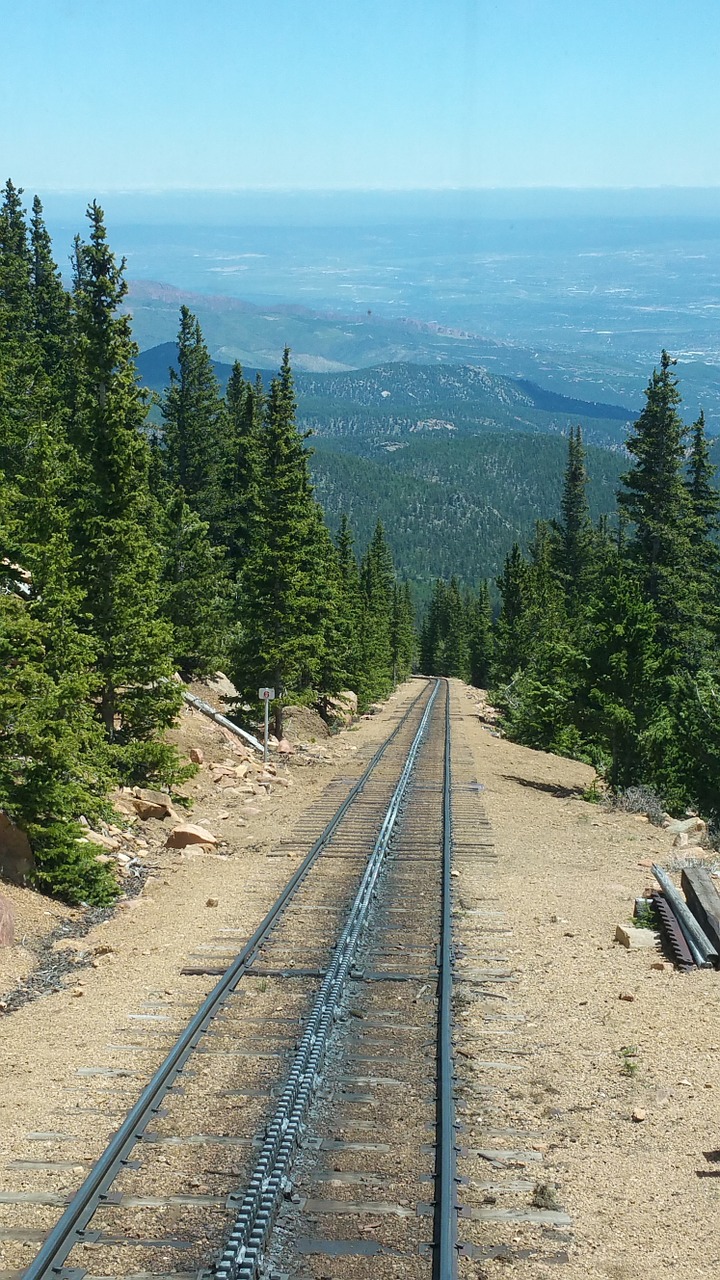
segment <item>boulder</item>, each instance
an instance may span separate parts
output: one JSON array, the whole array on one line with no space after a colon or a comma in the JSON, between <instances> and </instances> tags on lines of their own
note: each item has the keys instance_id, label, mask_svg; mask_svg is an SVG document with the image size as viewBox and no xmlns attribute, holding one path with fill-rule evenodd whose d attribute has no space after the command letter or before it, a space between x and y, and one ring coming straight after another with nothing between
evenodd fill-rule
<instances>
[{"instance_id":1,"label":"boulder","mask_svg":"<svg viewBox=\"0 0 720 1280\"><path fill-rule=\"evenodd\" d=\"M25 883L35 864L32 848L25 832L15 825L5 813L0 810L0 878L21 885Z\"/></svg>"},{"instance_id":2,"label":"boulder","mask_svg":"<svg viewBox=\"0 0 720 1280\"><path fill-rule=\"evenodd\" d=\"M680 819L666 818L663 822L663 828L671 834L677 834L693 832L704 835L707 830L707 824L700 818L695 815L686 819Z\"/></svg>"},{"instance_id":3,"label":"boulder","mask_svg":"<svg viewBox=\"0 0 720 1280\"><path fill-rule=\"evenodd\" d=\"M287 738L283 738L278 742L277 751L279 754L288 755L294 754L294 749Z\"/></svg>"},{"instance_id":4,"label":"boulder","mask_svg":"<svg viewBox=\"0 0 720 1280\"><path fill-rule=\"evenodd\" d=\"M167 817L177 821L178 817L167 794L162 792L135 787L133 791L131 803L135 811L141 819L146 820L151 818L162 820Z\"/></svg>"},{"instance_id":5,"label":"boulder","mask_svg":"<svg viewBox=\"0 0 720 1280\"><path fill-rule=\"evenodd\" d=\"M221 672L217 672L213 676L206 679L205 683L208 689L215 695L215 701L219 701L225 703L239 699L240 695L237 689L227 676Z\"/></svg>"},{"instance_id":6,"label":"boulder","mask_svg":"<svg viewBox=\"0 0 720 1280\"><path fill-rule=\"evenodd\" d=\"M5 946L12 946L15 939L15 920L13 907L10 901L6 898L0 897L0 947Z\"/></svg>"},{"instance_id":7,"label":"boulder","mask_svg":"<svg viewBox=\"0 0 720 1280\"><path fill-rule=\"evenodd\" d=\"M189 751L189 758L191 762L201 766L204 761L204 753L202 749L198 747L192 747Z\"/></svg>"},{"instance_id":8,"label":"boulder","mask_svg":"<svg viewBox=\"0 0 720 1280\"><path fill-rule=\"evenodd\" d=\"M322 699L322 703L325 718L330 726L336 728L341 728L349 726L357 715L358 709L357 695L351 691L341 691L335 696L327 696Z\"/></svg>"},{"instance_id":9,"label":"boulder","mask_svg":"<svg viewBox=\"0 0 720 1280\"><path fill-rule=\"evenodd\" d=\"M213 846L217 845L218 841L208 830L198 825L189 823L181 823L173 829L168 836L166 843L167 848L181 849L191 845L200 844L205 844Z\"/></svg>"}]
</instances>

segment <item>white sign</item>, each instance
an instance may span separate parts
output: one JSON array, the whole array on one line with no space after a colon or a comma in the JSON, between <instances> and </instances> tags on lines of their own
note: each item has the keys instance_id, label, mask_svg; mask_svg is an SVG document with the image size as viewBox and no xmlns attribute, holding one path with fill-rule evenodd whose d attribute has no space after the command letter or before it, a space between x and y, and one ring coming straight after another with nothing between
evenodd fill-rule
<instances>
[{"instance_id":1,"label":"white sign","mask_svg":"<svg viewBox=\"0 0 720 1280\"><path fill-rule=\"evenodd\" d=\"M271 701L275 699L275 689L269 687L259 688L259 697L261 701Z\"/></svg>"}]
</instances>

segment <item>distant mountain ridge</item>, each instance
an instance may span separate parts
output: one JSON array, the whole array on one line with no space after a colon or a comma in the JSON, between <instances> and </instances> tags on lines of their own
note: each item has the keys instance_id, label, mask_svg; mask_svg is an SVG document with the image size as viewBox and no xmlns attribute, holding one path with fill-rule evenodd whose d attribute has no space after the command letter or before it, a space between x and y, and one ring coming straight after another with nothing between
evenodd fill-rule
<instances>
[{"instance_id":1,"label":"distant mountain ridge","mask_svg":"<svg viewBox=\"0 0 720 1280\"><path fill-rule=\"evenodd\" d=\"M418 431L455 429L461 434L476 434L495 430L516 431L556 435L565 434L569 426L582 423L588 440L607 447L618 447L624 441L625 429L636 415L623 407L574 399L550 392L528 381L499 376L476 364L450 364L418 365L400 361L352 371L319 373L295 372L299 423L319 436L343 439L353 451L374 451ZM168 383L170 365L176 368L177 354L175 343L167 342L140 353L137 364L146 386L160 393ZM230 374L231 365L214 360L214 369L223 388ZM245 368L245 377L254 378L259 371L266 386L276 370Z\"/></svg>"}]
</instances>

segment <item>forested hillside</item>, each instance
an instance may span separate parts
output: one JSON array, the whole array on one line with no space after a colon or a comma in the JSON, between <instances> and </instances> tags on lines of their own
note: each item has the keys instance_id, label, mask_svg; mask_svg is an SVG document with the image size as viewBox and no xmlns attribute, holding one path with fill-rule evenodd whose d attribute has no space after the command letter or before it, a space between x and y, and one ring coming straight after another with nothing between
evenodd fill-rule
<instances>
[{"instance_id":1,"label":"forested hillside","mask_svg":"<svg viewBox=\"0 0 720 1280\"><path fill-rule=\"evenodd\" d=\"M495 626L490 626L485 587L476 595L461 592L457 582L437 582L420 641L423 669L491 683L505 732L520 743L588 760L615 793L643 786L656 815L665 807L678 811L690 804L720 824L720 544L720 500L703 415L688 427L679 415L680 393L670 357L665 352L646 389L646 406L628 439L628 460L618 488L619 522L592 522L588 501L587 460L580 431L571 433L561 501L554 520L538 520L528 555L515 543L497 580L502 604Z\"/></svg>"},{"instance_id":2,"label":"forested hillside","mask_svg":"<svg viewBox=\"0 0 720 1280\"><path fill-rule=\"evenodd\" d=\"M274 723L279 737L286 701L316 701L350 686L363 706L383 696L411 670L415 649L413 609L407 587L398 581L381 525L376 523L359 564L347 521L334 544L314 494L303 432L298 429L293 378L287 349L279 374L266 386L233 367L223 395L195 316L181 308L177 362L159 406L163 431L153 431L136 369L137 351L122 303L126 293L124 269L110 250L102 209L94 201L88 209L88 237L74 240L72 289L64 288L37 198L28 221L20 191L8 181L0 208L0 811L29 836L35 860L35 884L70 901L108 902L118 888L77 821L110 814L107 796L114 784L148 780L171 787L193 771L164 738L183 700L179 675L188 679L224 667L241 693L237 714L256 715L258 686L275 686Z\"/></svg>"},{"instance_id":3,"label":"forested hillside","mask_svg":"<svg viewBox=\"0 0 720 1280\"><path fill-rule=\"evenodd\" d=\"M567 441L552 437L497 434L437 440L416 440L401 449L368 459L333 450L322 438L315 439L311 464L319 498L333 528L345 511L363 545L376 518L381 518L399 571L420 586L421 598L434 578L458 575L467 585L497 575L513 542L528 542L536 520L559 511ZM591 481L588 486L589 508L593 521L614 511L617 483L627 463L623 455L596 448L588 450Z\"/></svg>"},{"instance_id":4,"label":"forested hillside","mask_svg":"<svg viewBox=\"0 0 720 1280\"><path fill-rule=\"evenodd\" d=\"M299 424L322 437L339 438L355 452L370 453L418 433L434 435L518 431L526 433L565 434L571 424L581 424L586 440L610 447L620 446L633 415L621 407L573 399L551 393L527 381L495 375L482 366L445 363L428 366L404 362L338 373L295 374ZM169 367L177 365L177 347L169 342L139 353L138 369L148 387L160 394L167 383ZM221 384L226 385L232 367L215 361L213 367ZM245 370L254 379L257 369Z\"/></svg>"}]
</instances>

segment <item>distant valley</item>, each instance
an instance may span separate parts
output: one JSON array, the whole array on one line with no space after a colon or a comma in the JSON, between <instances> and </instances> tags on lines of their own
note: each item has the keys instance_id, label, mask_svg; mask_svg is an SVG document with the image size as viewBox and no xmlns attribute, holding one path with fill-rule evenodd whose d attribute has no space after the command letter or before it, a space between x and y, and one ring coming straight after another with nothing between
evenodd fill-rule
<instances>
[{"instance_id":1,"label":"distant valley","mask_svg":"<svg viewBox=\"0 0 720 1280\"><path fill-rule=\"evenodd\" d=\"M468 584L497 574L513 541L528 542L535 521L558 512L569 427L581 422L588 443L589 495L593 518L613 511L619 477L627 465L622 445L632 414L620 407L573 400L517 380L499 377L476 365L417 366L403 362L343 373L296 373L299 426L313 432L312 473L331 528L347 512L360 548L366 546L377 518L383 521L399 571L414 582L419 600L425 599L434 576L457 574ZM146 386L161 393L177 353L174 342L141 353L137 364ZM217 362L214 369L223 387L231 366ZM266 386L275 371L244 369L247 377L260 372Z\"/></svg>"}]
</instances>

